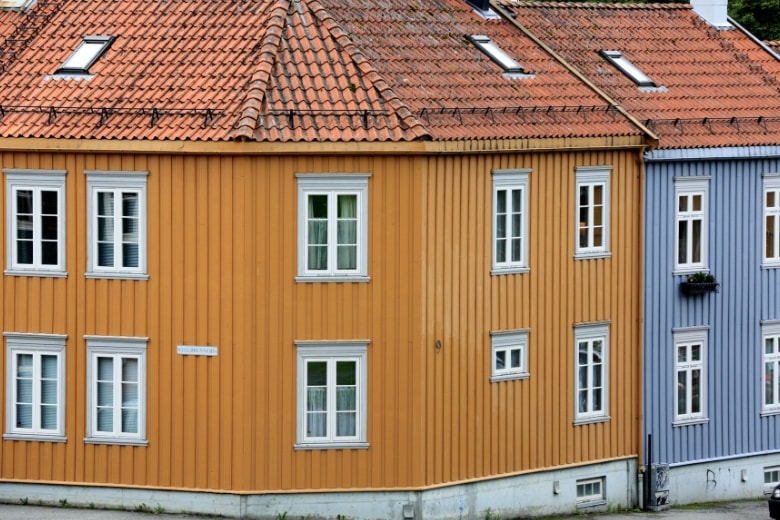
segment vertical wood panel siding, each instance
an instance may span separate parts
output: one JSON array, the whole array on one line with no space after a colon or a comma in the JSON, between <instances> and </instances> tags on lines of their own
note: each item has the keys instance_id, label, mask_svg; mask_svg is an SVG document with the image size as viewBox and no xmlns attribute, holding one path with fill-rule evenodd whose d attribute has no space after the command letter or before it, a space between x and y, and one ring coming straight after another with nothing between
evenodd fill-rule
<instances>
[{"instance_id":1,"label":"vertical wood panel siding","mask_svg":"<svg viewBox=\"0 0 780 520\"><path fill-rule=\"evenodd\" d=\"M780 416L761 417L763 390L761 320L780 320L780 281L777 269L761 269L763 236L762 215L762 174L780 171L780 158L681 162L649 162L647 168L645 247L646 251L644 357L645 372L644 403L645 414L644 433L653 435L653 462L673 463L780 450ZM719 293L692 298L681 295L679 285L684 277L671 275L674 258L674 177L709 176L709 268L721 284ZM675 398L673 327L708 326L707 373L707 423L693 426L672 427Z\"/></svg>"},{"instance_id":2,"label":"vertical wood panel siding","mask_svg":"<svg viewBox=\"0 0 780 520\"><path fill-rule=\"evenodd\" d=\"M66 168L67 228L67 279L0 276L3 331L66 334L66 443L1 441L0 475L5 479L242 491L270 491L407 488L635 455L639 451L640 317L640 172L636 152L419 157L223 157L213 156L3 153L3 168ZM369 173L369 283L296 283L297 225L296 173ZM368 339L368 450L296 450L296 340ZM86 279L87 223L85 170L148 170L148 281ZM147 336L147 447L86 444L86 335ZM530 273L491 277L492 168L530 168ZM610 321L609 422L574 427L574 322ZM611 164L611 259L574 261L574 167ZM530 329L529 380L490 384L490 330ZM217 346L217 357L180 356L175 349L180 344Z\"/></svg>"},{"instance_id":3,"label":"vertical wood panel siding","mask_svg":"<svg viewBox=\"0 0 780 520\"><path fill-rule=\"evenodd\" d=\"M526 471L638 454L640 437L640 302L640 170L636 153L533 154L462 159L449 157L431 160L426 174L425 197L423 308L424 345L428 379L426 386L426 481L431 484L504 473ZM491 276L492 168L530 168L530 273ZM610 422L574 426L574 322L610 321L609 384ZM574 260L575 167L612 164L611 195L611 259ZM490 330L529 329L529 380L490 383Z\"/></svg>"}]
</instances>

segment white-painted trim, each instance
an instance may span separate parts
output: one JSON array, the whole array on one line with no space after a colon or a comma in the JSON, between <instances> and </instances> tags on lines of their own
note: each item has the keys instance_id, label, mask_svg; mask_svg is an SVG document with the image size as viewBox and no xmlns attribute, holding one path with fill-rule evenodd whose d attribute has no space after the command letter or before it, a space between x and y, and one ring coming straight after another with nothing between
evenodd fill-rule
<instances>
[{"instance_id":1,"label":"white-painted trim","mask_svg":"<svg viewBox=\"0 0 780 520\"><path fill-rule=\"evenodd\" d=\"M583 166L575 168L574 213L574 243L575 259L605 258L610 256L611 188L611 176L612 166L605 165L603 166ZM589 199L587 207L592 209L592 187L601 186L603 190L602 219L602 243L598 247L592 244L593 236L589 234L587 246L580 246L580 188L589 187ZM589 209L588 223L587 230L592 230L594 216Z\"/></svg>"},{"instance_id":2,"label":"white-painted trim","mask_svg":"<svg viewBox=\"0 0 780 520\"><path fill-rule=\"evenodd\" d=\"M497 169L492 171L492 230L491 241L492 275L523 273L529 272L529 247L530 243L529 230L530 201L529 194L529 178L531 169ZM506 255L511 255L511 214L518 209L512 207L510 192L519 189L521 196L519 212L521 219L520 226L521 258L517 261L497 261L497 224L498 192L503 191L507 192L506 203L507 215L505 221L505 227L507 248Z\"/></svg>"}]
</instances>

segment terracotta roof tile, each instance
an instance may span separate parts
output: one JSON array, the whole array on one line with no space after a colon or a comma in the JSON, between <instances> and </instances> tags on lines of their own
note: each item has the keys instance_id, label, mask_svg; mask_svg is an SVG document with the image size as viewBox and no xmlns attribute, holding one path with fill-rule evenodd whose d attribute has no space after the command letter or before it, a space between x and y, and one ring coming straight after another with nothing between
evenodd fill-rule
<instances>
[{"instance_id":1,"label":"terracotta roof tile","mask_svg":"<svg viewBox=\"0 0 780 520\"><path fill-rule=\"evenodd\" d=\"M406 0L318 0L349 34L350 39L398 97L409 105L435 139L553 137L620 135L634 135L640 132L602 99L533 42L521 36L519 30L506 20L486 21L462 0L430 0L410 3ZM528 78L507 77L501 68L468 40L467 35L486 35L532 74Z\"/></svg>"},{"instance_id":2,"label":"terracotta roof tile","mask_svg":"<svg viewBox=\"0 0 780 520\"><path fill-rule=\"evenodd\" d=\"M688 4L609 4L537 2L502 0L501 4L516 14L519 22L568 61L631 113L649 125L661 138L660 146L668 148L734 146L780 143L780 128L776 121L780 116L780 61L740 29L717 30L696 15ZM643 89L599 55L599 50L618 50L662 88L653 90Z\"/></svg>"}]
</instances>

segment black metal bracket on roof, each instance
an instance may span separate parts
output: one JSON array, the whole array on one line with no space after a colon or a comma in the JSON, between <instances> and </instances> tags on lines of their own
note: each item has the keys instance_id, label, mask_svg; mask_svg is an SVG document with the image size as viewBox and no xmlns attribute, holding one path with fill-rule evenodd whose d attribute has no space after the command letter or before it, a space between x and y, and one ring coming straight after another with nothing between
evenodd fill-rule
<instances>
[{"instance_id":1,"label":"black metal bracket on roof","mask_svg":"<svg viewBox=\"0 0 780 520\"><path fill-rule=\"evenodd\" d=\"M205 128L211 125L214 119L214 115L212 110L210 108L206 108L204 112L204 118L203 125L201 125Z\"/></svg>"},{"instance_id":2,"label":"black metal bracket on roof","mask_svg":"<svg viewBox=\"0 0 780 520\"><path fill-rule=\"evenodd\" d=\"M730 125L735 126L738 132L740 131L738 119L736 117L732 117L729 123Z\"/></svg>"},{"instance_id":3,"label":"black metal bracket on roof","mask_svg":"<svg viewBox=\"0 0 780 520\"><path fill-rule=\"evenodd\" d=\"M767 126L766 123L764 116L760 116L757 121L758 124L763 128L765 132L768 132L769 131Z\"/></svg>"},{"instance_id":4,"label":"black metal bracket on roof","mask_svg":"<svg viewBox=\"0 0 780 520\"><path fill-rule=\"evenodd\" d=\"M156 108L152 108L151 111L151 116L149 126L150 128L156 126L156 125L159 120L161 116L160 111Z\"/></svg>"},{"instance_id":5,"label":"black metal bracket on roof","mask_svg":"<svg viewBox=\"0 0 780 520\"><path fill-rule=\"evenodd\" d=\"M106 123L113 113L113 111L107 108L101 108L100 113L100 119L98 123L98 127L102 126Z\"/></svg>"},{"instance_id":6,"label":"black metal bracket on roof","mask_svg":"<svg viewBox=\"0 0 780 520\"><path fill-rule=\"evenodd\" d=\"M676 118L674 122L674 126L679 129L680 133L684 134L685 132L682 120L680 118Z\"/></svg>"},{"instance_id":7,"label":"black metal bracket on roof","mask_svg":"<svg viewBox=\"0 0 780 520\"><path fill-rule=\"evenodd\" d=\"M53 124L56 118L57 112L56 114L56 109L53 107L49 107L48 112L48 124Z\"/></svg>"},{"instance_id":8,"label":"black metal bracket on roof","mask_svg":"<svg viewBox=\"0 0 780 520\"><path fill-rule=\"evenodd\" d=\"M705 118L702 120L702 124L705 125L711 134L713 131L710 119L709 118Z\"/></svg>"}]
</instances>

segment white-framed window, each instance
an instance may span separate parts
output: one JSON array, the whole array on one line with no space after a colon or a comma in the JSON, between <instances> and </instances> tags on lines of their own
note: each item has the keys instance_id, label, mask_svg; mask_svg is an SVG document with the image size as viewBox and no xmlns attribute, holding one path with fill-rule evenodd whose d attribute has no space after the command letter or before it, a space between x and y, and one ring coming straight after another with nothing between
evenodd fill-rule
<instances>
[{"instance_id":1,"label":"white-framed window","mask_svg":"<svg viewBox=\"0 0 780 520\"><path fill-rule=\"evenodd\" d=\"M706 383L707 379L706 366L707 340L707 328L700 328L678 329L673 331L674 351L675 387L674 424L679 425L704 422L706 418Z\"/></svg>"},{"instance_id":2,"label":"white-framed window","mask_svg":"<svg viewBox=\"0 0 780 520\"><path fill-rule=\"evenodd\" d=\"M6 181L7 269L4 274L62 277L66 276L65 267L65 170L4 169Z\"/></svg>"},{"instance_id":3,"label":"white-framed window","mask_svg":"<svg viewBox=\"0 0 780 520\"><path fill-rule=\"evenodd\" d=\"M764 234L763 255L763 267L780 267L780 173L766 174L763 177L763 226Z\"/></svg>"},{"instance_id":4,"label":"white-framed window","mask_svg":"<svg viewBox=\"0 0 780 520\"><path fill-rule=\"evenodd\" d=\"M528 330L523 330L491 332L491 381L499 381L515 379L523 379L529 377L528 368Z\"/></svg>"},{"instance_id":5,"label":"white-framed window","mask_svg":"<svg viewBox=\"0 0 780 520\"><path fill-rule=\"evenodd\" d=\"M511 170L493 170L493 241L492 246L493 274L528 271L528 204L529 169L513 169Z\"/></svg>"},{"instance_id":6,"label":"white-framed window","mask_svg":"<svg viewBox=\"0 0 780 520\"><path fill-rule=\"evenodd\" d=\"M764 322L761 324L762 336L762 363L763 367L762 374L762 386L763 390L762 409L762 413L780 413L780 322Z\"/></svg>"},{"instance_id":7,"label":"white-framed window","mask_svg":"<svg viewBox=\"0 0 780 520\"><path fill-rule=\"evenodd\" d=\"M674 270L678 273L706 270L708 266L708 201L709 177L674 178L675 192L675 259Z\"/></svg>"},{"instance_id":8,"label":"white-framed window","mask_svg":"<svg viewBox=\"0 0 780 520\"><path fill-rule=\"evenodd\" d=\"M122 337L85 336L87 348L87 442L92 443L146 445L146 358L148 338Z\"/></svg>"},{"instance_id":9,"label":"white-framed window","mask_svg":"<svg viewBox=\"0 0 780 520\"><path fill-rule=\"evenodd\" d=\"M608 420L608 375L609 323L594 323L592 324L577 324L574 331L575 345L575 423L598 422Z\"/></svg>"},{"instance_id":10,"label":"white-framed window","mask_svg":"<svg viewBox=\"0 0 780 520\"><path fill-rule=\"evenodd\" d=\"M368 341L312 342L296 342L297 356L297 440L296 449L359 448L368 448L366 433L367 383L367 353Z\"/></svg>"},{"instance_id":11,"label":"white-framed window","mask_svg":"<svg viewBox=\"0 0 780 520\"><path fill-rule=\"evenodd\" d=\"M610 182L611 166L598 166L594 167L576 167L576 210L575 214L576 222L575 257L582 258L602 257L609 255L610 215Z\"/></svg>"},{"instance_id":12,"label":"white-framed window","mask_svg":"<svg viewBox=\"0 0 780 520\"><path fill-rule=\"evenodd\" d=\"M368 182L370 174L296 174L298 185L298 281L368 281Z\"/></svg>"},{"instance_id":13,"label":"white-framed window","mask_svg":"<svg viewBox=\"0 0 780 520\"><path fill-rule=\"evenodd\" d=\"M4 438L11 439L35 440L65 442L65 348L67 335L17 333L5 332L6 341L6 431Z\"/></svg>"},{"instance_id":14,"label":"white-framed window","mask_svg":"<svg viewBox=\"0 0 780 520\"><path fill-rule=\"evenodd\" d=\"M772 492L777 485L780 484L780 466L773 466L769 467L764 467L764 492L768 494Z\"/></svg>"},{"instance_id":15,"label":"white-framed window","mask_svg":"<svg viewBox=\"0 0 780 520\"><path fill-rule=\"evenodd\" d=\"M118 278L147 279L147 250L146 235L147 231L146 196L148 172L128 171L86 171L88 196L87 204L88 222L88 259L87 276L94 278Z\"/></svg>"},{"instance_id":16,"label":"white-framed window","mask_svg":"<svg viewBox=\"0 0 780 520\"><path fill-rule=\"evenodd\" d=\"M606 500L605 477L594 478L577 480L576 487L577 503L601 502Z\"/></svg>"}]
</instances>

